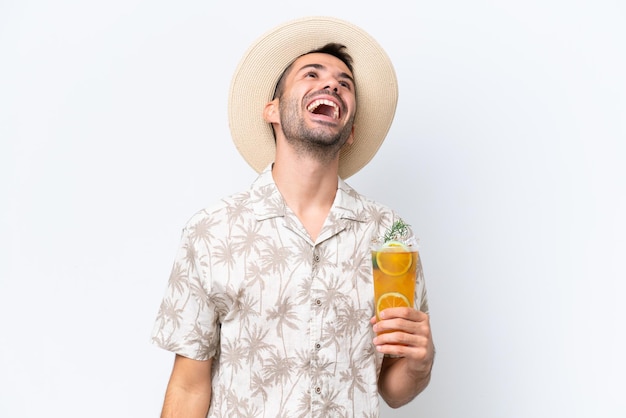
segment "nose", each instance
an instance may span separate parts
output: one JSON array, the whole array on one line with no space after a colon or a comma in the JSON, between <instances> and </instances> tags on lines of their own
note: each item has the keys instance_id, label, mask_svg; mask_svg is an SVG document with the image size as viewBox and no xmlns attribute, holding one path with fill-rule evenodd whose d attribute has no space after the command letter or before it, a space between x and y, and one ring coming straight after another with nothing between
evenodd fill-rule
<instances>
[{"instance_id":1,"label":"nose","mask_svg":"<svg viewBox=\"0 0 626 418\"><path fill-rule=\"evenodd\" d=\"M331 90L336 93L338 93L341 87L340 80L335 77L332 75L328 74L323 81L324 83L324 90Z\"/></svg>"}]
</instances>

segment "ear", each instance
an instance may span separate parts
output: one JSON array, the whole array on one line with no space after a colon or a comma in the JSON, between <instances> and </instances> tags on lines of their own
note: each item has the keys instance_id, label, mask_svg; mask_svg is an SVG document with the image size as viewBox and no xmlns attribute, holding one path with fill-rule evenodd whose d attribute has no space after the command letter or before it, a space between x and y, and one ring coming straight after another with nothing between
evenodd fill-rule
<instances>
[{"instance_id":1,"label":"ear","mask_svg":"<svg viewBox=\"0 0 626 418\"><path fill-rule=\"evenodd\" d=\"M354 123L351 128L351 130L350 135L346 141L346 145L352 145L354 141Z\"/></svg>"},{"instance_id":2,"label":"ear","mask_svg":"<svg viewBox=\"0 0 626 418\"><path fill-rule=\"evenodd\" d=\"M266 104L263 111L263 117L266 122L271 123L279 123L280 121L279 113L278 108L278 99L274 99Z\"/></svg>"}]
</instances>

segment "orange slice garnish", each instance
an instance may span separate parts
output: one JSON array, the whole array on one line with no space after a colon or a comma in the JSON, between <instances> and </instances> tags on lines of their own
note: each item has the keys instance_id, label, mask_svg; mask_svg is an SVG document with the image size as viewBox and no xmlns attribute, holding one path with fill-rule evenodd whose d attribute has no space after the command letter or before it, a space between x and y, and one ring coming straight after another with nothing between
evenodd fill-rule
<instances>
[{"instance_id":1,"label":"orange slice garnish","mask_svg":"<svg viewBox=\"0 0 626 418\"><path fill-rule=\"evenodd\" d=\"M388 308L399 307L408 307L410 306L408 298L402 294L398 292L389 292L384 294L379 297L376 306L376 314L378 315L383 310Z\"/></svg>"}]
</instances>

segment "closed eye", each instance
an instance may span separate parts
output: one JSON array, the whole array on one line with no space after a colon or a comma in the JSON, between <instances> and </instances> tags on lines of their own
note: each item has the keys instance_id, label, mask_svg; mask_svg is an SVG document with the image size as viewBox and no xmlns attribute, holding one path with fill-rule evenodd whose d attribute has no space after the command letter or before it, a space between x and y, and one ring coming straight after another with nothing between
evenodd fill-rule
<instances>
[{"instance_id":1,"label":"closed eye","mask_svg":"<svg viewBox=\"0 0 626 418\"><path fill-rule=\"evenodd\" d=\"M340 81L339 84L343 87L349 90L350 88L351 90L351 84L349 82L345 81Z\"/></svg>"}]
</instances>

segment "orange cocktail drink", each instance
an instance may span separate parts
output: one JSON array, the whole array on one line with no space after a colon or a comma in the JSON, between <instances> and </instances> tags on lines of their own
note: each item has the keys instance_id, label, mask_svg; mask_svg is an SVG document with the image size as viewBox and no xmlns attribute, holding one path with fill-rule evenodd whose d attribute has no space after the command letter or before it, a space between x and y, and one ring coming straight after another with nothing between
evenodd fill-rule
<instances>
[{"instance_id":1,"label":"orange cocktail drink","mask_svg":"<svg viewBox=\"0 0 626 418\"><path fill-rule=\"evenodd\" d=\"M380 319L379 314L382 310L393 307L413 307L417 267L419 258L418 251L399 242L388 242L372 251L373 278L376 318Z\"/></svg>"}]
</instances>

